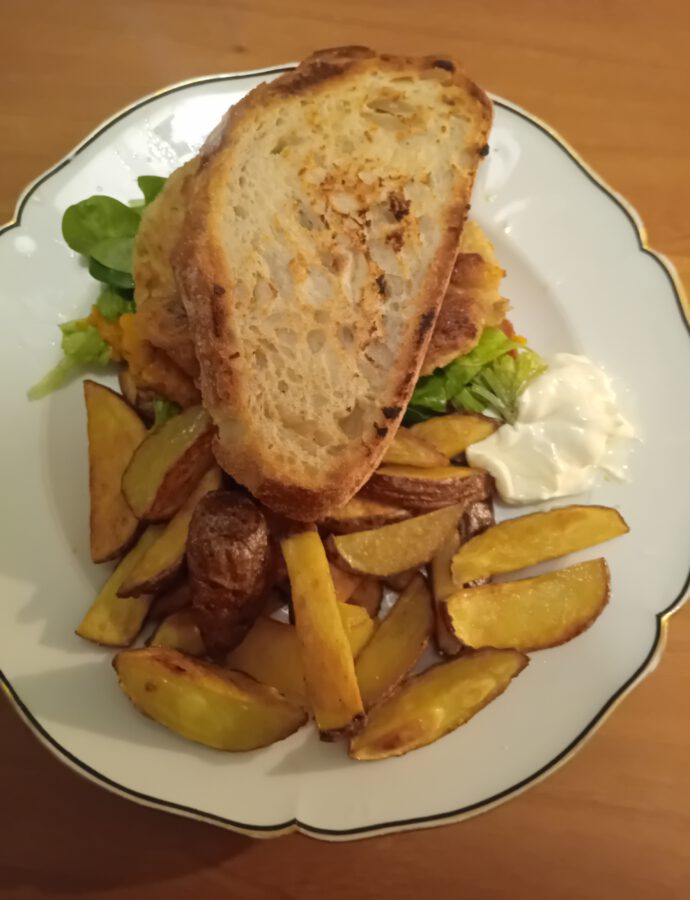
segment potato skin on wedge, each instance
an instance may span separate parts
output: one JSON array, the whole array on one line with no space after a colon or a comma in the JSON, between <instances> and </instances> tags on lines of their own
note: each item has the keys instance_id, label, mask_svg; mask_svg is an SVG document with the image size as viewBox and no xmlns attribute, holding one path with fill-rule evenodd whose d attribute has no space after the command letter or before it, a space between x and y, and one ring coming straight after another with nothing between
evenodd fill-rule
<instances>
[{"instance_id":1,"label":"potato skin on wedge","mask_svg":"<svg viewBox=\"0 0 690 900\"><path fill-rule=\"evenodd\" d=\"M608 601L610 590L609 570L604 559L598 559L534 577L511 582L488 584L457 591L445 601L445 614L450 630L464 646L475 648L512 648L525 652L543 649L565 643L584 631L596 620Z\"/></svg>"},{"instance_id":2,"label":"potato skin on wedge","mask_svg":"<svg viewBox=\"0 0 690 900\"><path fill-rule=\"evenodd\" d=\"M218 750L240 752L267 746L292 734L307 721L307 713L303 708L290 702L274 689L258 683L243 673L229 671L218 666L192 659L172 648L151 648L123 651L117 654L113 662L121 689L141 712L183 737Z\"/></svg>"},{"instance_id":3,"label":"potato skin on wedge","mask_svg":"<svg viewBox=\"0 0 690 900\"><path fill-rule=\"evenodd\" d=\"M90 507L90 547L92 561L98 563L117 557L133 543L139 529L139 522L126 501L121 488L122 477L136 449L145 437L147 430L138 415L120 395L106 387L87 379L83 386L87 418Z\"/></svg>"},{"instance_id":4,"label":"potato skin on wedge","mask_svg":"<svg viewBox=\"0 0 690 900\"><path fill-rule=\"evenodd\" d=\"M544 512L534 513L504 521L484 531L461 546L452 563L453 581L460 587L483 577L517 570L575 552L624 534L630 530L617 509L599 506L571 505Z\"/></svg>"},{"instance_id":5,"label":"potato skin on wedge","mask_svg":"<svg viewBox=\"0 0 690 900\"><path fill-rule=\"evenodd\" d=\"M416 512L436 509L460 502L467 504L492 496L492 479L484 470L448 465L433 468L417 468L409 466L383 466L373 473L369 480L361 489L362 495L383 503L399 506Z\"/></svg>"},{"instance_id":6,"label":"potato skin on wedge","mask_svg":"<svg viewBox=\"0 0 690 900\"><path fill-rule=\"evenodd\" d=\"M199 480L214 462L211 446L214 432L210 417L202 407L196 406L185 410L151 431L136 449L123 475L122 490L133 513L140 519L148 521L164 521L172 517L186 500Z\"/></svg>"},{"instance_id":7,"label":"potato skin on wedge","mask_svg":"<svg viewBox=\"0 0 690 900\"><path fill-rule=\"evenodd\" d=\"M363 498L358 494L342 507L333 510L327 518L319 522L319 526L332 534L344 534L378 527L410 517L411 513L404 509Z\"/></svg>"},{"instance_id":8,"label":"potato skin on wedge","mask_svg":"<svg viewBox=\"0 0 690 900\"><path fill-rule=\"evenodd\" d=\"M350 742L350 756L359 760L375 760L402 755L436 741L466 722L507 688L510 683L528 664L528 657L518 651L488 649L465 654L449 662L441 663L404 682L396 692L370 711L366 725Z\"/></svg>"}]
</instances>

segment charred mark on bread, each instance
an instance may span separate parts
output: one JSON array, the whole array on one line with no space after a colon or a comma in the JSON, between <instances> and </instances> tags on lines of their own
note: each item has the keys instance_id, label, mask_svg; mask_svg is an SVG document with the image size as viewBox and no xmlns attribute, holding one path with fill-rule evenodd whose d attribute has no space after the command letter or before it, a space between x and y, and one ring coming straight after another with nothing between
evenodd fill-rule
<instances>
[{"instance_id":1,"label":"charred mark on bread","mask_svg":"<svg viewBox=\"0 0 690 900\"><path fill-rule=\"evenodd\" d=\"M385 437L388 432L388 427L375 424L374 427L376 432L379 437Z\"/></svg>"},{"instance_id":2,"label":"charred mark on bread","mask_svg":"<svg viewBox=\"0 0 690 900\"><path fill-rule=\"evenodd\" d=\"M400 221L408 215L410 210L410 201L400 192L392 192L389 197L389 206L391 213L397 221Z\"/></svg>"},{"instance_id":3,"label":"charred mark on bread","mask_svg":"<svg viewBox=\"0 0 690 900\"><path fill-rule=\"evenodd\" d=\"M225 288L222 286L218 284L214 284L213 287L213 292L215 296L220 297L224 295L225 293Z\"/></svg>"},{"instance_id":4,"label":"charred mark on bread","mask_svg":"<svg viewBox=\"0 0 690 900\"><path fill-rule=\"evenodd\" d=\"M385 276L382 274L376 278L376 284L379 292L382 296L385 295L386 287L386 281Z\"/></svg>"},{"instance_id":5,"label":"charred mark on bread","mask_svg":"<svg viewBox=\"0 0 690 900\"><path fill-rule=\"evenodd\" d=\"M386 419L391 420L395 419L399 415L401 411L401 407L397 406L387 406L382 409L383 414Z\"/></svg>"},{"instance_id":6,"label":"charred mark on bread","mask_svg":"<svg viewBox=\"0 0 690 900\"><path fill-rule=\"evenodd\" d=\"M485 157L489 154L490 148L488 143L486 143L480 148L479 153L480 157Z\"/></svg>"},{"instance_id":7,"label":"charred mark on bread","mask_svg":"<svg viewBox=\"0 0 690 900\"><path fill-rule=\"evenodd\" d=\"M436 315L435 311L428 311L421 316L419 324L419 340L423 339L427 332L432 326L435 320Z\"/></svg>"},{"instance_id":8,"label":"charred mark on bread","mask_svg":"<svg viewBox=\"0 0 690 900\"><path fill-rule=\"evenodd\" d=\"M456 69L455 65L449 60L443 59L437 59L433 61L432 66L436 68L442 69L449 72L454 73Z\"/></svg>"},{"instance_id":9,"label":"charred mark on bread","mask_svg":"<svg viewBox=\"0 0 690 900\"><path fill-rule=\"evenodd\" d=\"M404 235L402 230L399 229L389 233L386 237L386 242L390 245L394 252L400 252L404 244Z\"/></svg>"}]
</instances>

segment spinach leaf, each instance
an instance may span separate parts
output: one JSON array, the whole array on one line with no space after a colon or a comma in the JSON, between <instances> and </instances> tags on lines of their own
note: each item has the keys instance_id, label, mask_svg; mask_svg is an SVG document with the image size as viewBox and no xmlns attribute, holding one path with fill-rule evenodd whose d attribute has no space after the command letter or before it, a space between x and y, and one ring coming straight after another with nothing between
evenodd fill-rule
<instances>
[{"instance_id":1,"label":"spinach leaf","mask_svg":"<svg viewBox=\"0 0 690 900\"><path fill-rule=\"evenodd\" d=\"M105 267L124 273L132 274L134 237L112 237L105 239L94 246L90 253L91 258Z\"/></svg>"},{"instance_id":2,"label":"spinach leaf","mask_svg":"<svg viewBox=\"0 0 690 900\"><path fill-rule=\"evenodd\" d=\"M137 183L144 197L144 204L149 205L158 195L162 191L167 179L159 176L147 175L137 177Z\"/></svg>"},{"instance_id":3,"label":"spinach leaf","mask_svg":"<svg viewBox=\"0 0 690 900\"><path fill-rule=\"evenodd\" d=\"M113 198L102 195L95 195L69 207L64 213L62 221L62 232L65 242L74 250L85 255L90 255L95 246L108 238L121 237L134 237L140 222L139 212Z\"/></svg>"},{"instance_id":4,"label":"spinach leaf","mask_svg":"<svg viewBox=\"0 0 690 900\"><path fill-rule=\"evenodd\" d=\"M91 275L95 279L118 289L133 289L134 282L131 274L108 268L92 258L90 258L88 268Z\"/></svg>"}]
</instances>

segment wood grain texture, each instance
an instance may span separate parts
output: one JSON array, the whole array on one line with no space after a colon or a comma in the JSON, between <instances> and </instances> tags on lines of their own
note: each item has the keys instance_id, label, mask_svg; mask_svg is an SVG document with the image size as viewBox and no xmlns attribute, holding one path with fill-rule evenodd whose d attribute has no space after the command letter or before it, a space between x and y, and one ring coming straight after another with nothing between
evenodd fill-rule
<instances>
[{"instance_id":1,"label":"wood grain texture","mask_svg":"<svg viewBox=\"0 0 690 900\"><path fill-rule=\"evenodd\" d=\"M584 0L578 4L564 0L488 0L466 12L453 0L399 0L376 3L364 0L122 0L104 4L86 0L1 0L0 220L10 217L19 190L118 108L169 83L198 75L273 64L301 58L314 48L360 42L394 52L451 54L460 58L480 84L526 107L560 130L588 162L637 207L646 222L652 245L673 257L686 281L690 278L690 8L684 0ZM4 826L0 846L0 898L68 897L227 900L417 898L428 891L439 898L547 898L551 900L687 898L690 884L690 716L690 605L672 619L667 649L658 670L627 699L574 759L537 787L495 811L456 826L341 845L325 845L297 836L262 843L133 805L76 777L41 748L4 701L0 701L0 792Z\"/></svg>"}]
</instances>

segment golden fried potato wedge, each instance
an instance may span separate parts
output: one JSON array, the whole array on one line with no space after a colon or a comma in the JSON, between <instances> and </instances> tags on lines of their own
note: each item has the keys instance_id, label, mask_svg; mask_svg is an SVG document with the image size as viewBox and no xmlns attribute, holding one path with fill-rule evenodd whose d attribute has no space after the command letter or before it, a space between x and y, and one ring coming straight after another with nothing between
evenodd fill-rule
<instances>
[{"instance_id":1,"label":"golden fried potato wedge","mask_svg":"<svg viewBox=\"0 0 690 900\"><path fill-rule=\"evenodd\" d=\"M183 504L201 477L213 464L211 446L213 435L213 427L210 417L200 405L185 410L151 431L137 448L122 477L122 490L133 513L140 519L148 521L163 521L169 519Z\"/></svg>"},{"instance_id":2,"label":"golden fried potato wedge","mask_svg":"<svg viewBox=\"0 0 690 900\"><path fill-rule=\"evenodd\" d=\"M483 470L451 465L426 469L407 466L383 466L373 473L369 480L361 489L362 494L380 502L395 504L410 510L418 511L438 508L460 502L467 504L479 499L483 499L491 495L492 481L489 475Z\"/></svg>"},{"instance_id":3,"label":"golden fried potato wedge","mask_svg":"<svg viewBox=\"0 0 690 900\"><path fill-rule=\"evenodd\" d=\"M333 543L342 561L354 571L380 576L388 576L424 564L432 559L451 530L456 528L463 511L463 504L455 504L404 521L369 530L334 537Z\"/></svg>"},{"instance_id":4,"label":"golden fried potato wedge","mask_svg":"<svg viewBox=\"0 0 690 900\"><path fill-rule=\"evenodd\" d=\"M357 494L345 505L332 511L329 516L319 523L325 530L334 534L344 534L362 530L374 528L410 517L411 513L404 509L364 498Z\"/></svg>"},{"instance_id":5,"label":"golden fried potato wedge","mask_svg":"<svg viewBox=\"0 0 690 900\"><path fill-rule=\"evenodd\" d=\"M451 595L445 602L448 623L451 630L465 646L476 648L488 647L517 649L524 652L543 649L565 643L587 629L601 613L609 598L609 571L604 559L598 559L527 579L463 589Z\"/></svg>"},{"instance_id":6,"label":"golden fried potato wedge","mask_svg":"<svg viewBox=\"0 0 690 900\"><path fill-rule=\"evenodd\" d=\"M120 651L113 662L121 689L139 710L160 724L188 739L216 749L227 751L248 751L269 745L292 734L307 721L307 713L303 708L290 702L273 688L258 683L244 673L231 671L189 657L169 648L148 647L144 649Z\"/></svg>"},{"instance_id":7,"label":"golden fried potato wedge","mask_svg":"<svg viewBox=\"0 0 690 900\"><path fill-rule=\"evenodd\" d=\"M130 461L135 450L145 437L146 429L140 418L121 396L108 388L93 381L86 380L83 387L87 417L90 503L90 541L91 557L94 562L102 562L118 556L133 543L139 528L139 522L126 501L121 488L122 476Z\"/></svg>"},{"instance_id":8,"label":"golden fried potato wedge","mask_svg":"<svg viewBox=\"0 0 690 900\"><path fill-rule=\"evenodd\" d=\"M220 489L222 482L222 474L219 468L214 466L204 474L180 509L165 526L158 539L143 556L118 590L118 596L126 597L158 592L170 585L178 576L185 562L186 545L191 519L197 503L205 494Z\"/></svg>"},{"instance_id":9,"label":"golden fried potato wedge","mask_svg":"<svg viewBox=\"0 0 690 900\"><path fill-rule=\"evenodd\" d=\"M385 453L382 462L387 465L403 465L427 468L448 465L449 461L448 457L441 452L406 428L400 428Z\"/></svg>"},{"instance_id":10,"label":"golden fried potato wedge","mask_svg":"<svg viewBox=\"0 0 690 900\"><path fill-rule=\"evenodd\" d=\"M453 413L447 415L434 417L411 427L410 431L412 435L425 441L450 459L465 451L467 447L490 436L501 424L499 420L476 414L466 413Z\"/></svg>"},{"instance_id":11,"label":"golden fried potato wedge","mask_svg":"<svg viewBox=\"0 0 690 900\"><path fill-rule=\"evenodd\" d=\"M375 633L358 657L355 668L364 707L368 710L393 690L416 664L427 646L433 627L432 598L425 579L421 574L417 574L377 628Z\"/></svg>"},{"instance_id":12,"label":"golden fried potato wedge","mask_svg":"<svg viewBox=\"0 0 690 900\"><path fill-rule=\"evenodd\" d=\"M504 521L474 537L462 546L453 558L452 573L455 584L461 586L486 576L517 570L578 551L626 533L629 529L621 515L614 509L601 506L586 506L572 505L543 512L535 513Z\"/></svg>"},{"instance_id":13,"label":"golden fried potato wedge","mask_svg":"<svg viewBox=\"0 0 690 900\"><path fill-rule=\"evenodd\" d=\"M374 760L401 755L434 742L466 722L507 688L511 680L525 668L529 661L525 655L513 650L488 649L467 654L433 667L403 683L396 692L370 711L366 725L350 742L350 755L357 760Z\"/></svg>"},{"instance_id":14,"label":"golden fried potato wedge","mask_svg":"<svg viewBox=\"0 0 690 900\"><path fill-rule=\"evenodd\" d=\"M324 546L316 531L306 531L288 536L281 541L281 547L288 570L301 660L310 703L322 738L329 739L356 731L364 718L364 711L355 673L353 655L341 618Z\"/></svg>"},{"instance_id":15,"label":"golden fried potato wedge","mask_svg":"<svg viewBox=\"0 0 690 900\"><path fill-rule=\"evenodd\" d=\"M118 589L131 571L160 535L163 526L149 526L136 544L113 571L76 630L77 634L84 639L107 646L128 646L137 636L151 606L152 596L146 595L129 598L120 598L117 594Z\"/></svg>"},{"instance_id":16,"label":"golden fried potato wedge","mask_svg":"<svg viewBox=\"0 0 690 900\"><path fill-rule=\"evenodd\" d=\"M229 668L242 671L263 683L274 687L286 696L304 704L308 702L299 644L295 626L262 616L256 622L245 639L227 655L226 663ZM354 659L374 633L375 624L366 611L358 607L339 603L338 608Z\"/></svg>"},{"instance_id":17,"label":"golden fried potato wedge","mask_svg":"<svg viewBox=\"0 0 690 900\"><path fill-rule=\"evenodd\" d=\"M363 580L361 576L346 570L330 562L329 567L336 595L336 599L341 603L346 603Z\"/></svg>"},{"instance_id":18,"label":"golden fried potato wedge","mask_svg":"<svg viewBox=\"0 0 690 900\"><path fill-rule=\"evenodd\" d=\"M461 644L448 627L443 602L457 590L451 575L451 562L461 543L460 531L455 529L450 532L437 553L432 560L430 566L434 608L434 640L438 652L447 656L455 656L461 649Z\"/></svg>"},{"instance_id":19,"label":"golden fried potato wedge","mask_svg":"<svg viewBox=\"0 0 690 900\"><path fill-rule=\"evenodd\" d=\"M360 582L351 595L347 602L352 605L358 606L365 610L369 617L373 619L377 617L383 600L383 584L378 578L370 577L363 577Z\"/></svg>"},{"instance_id":20,"label":"golden fried potato wedge","mask_svg":"<svg viewBox=\"0 0 690 900\"><path fill-rule=\"evenodd\" d=\"M192 609L183 609L171 614L161 622L151 639L150 646L155 647L166 647L174 649L191 656L203 656L205 652L205 646Z\"/></svg>"}]
</instances>

